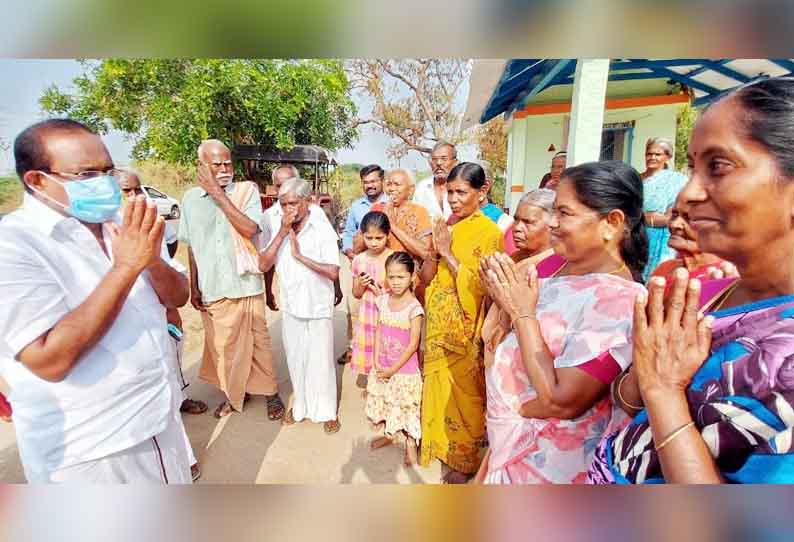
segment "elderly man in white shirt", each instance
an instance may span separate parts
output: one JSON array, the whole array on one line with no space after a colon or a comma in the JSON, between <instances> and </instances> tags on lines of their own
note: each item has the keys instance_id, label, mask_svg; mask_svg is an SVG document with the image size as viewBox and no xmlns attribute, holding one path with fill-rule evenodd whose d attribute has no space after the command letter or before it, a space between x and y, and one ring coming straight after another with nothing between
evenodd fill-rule
<instances>
[{"instance_id":1,"label":"elderly man in white shirt","mask_svg":"<svg viewBox=\"0 0 794 542\"><path fill-rule=\"evenodd\" d=\"M307 418L316 423L323 423L325 432L329 434L336 433L340 428L337 416L337 392L333 345L334 281L338 279L340 266L336 232L316 214L310 212L311 187L303 179L287 179L279 189L279 200L283 213L281 225L259 257L259 267L264 273L275 265L279 278L280 301L282 312L282 336L293 392L292 406L283 420L287 426Z\"/></svg>"},{"instance_id":2,"label":"elderly man in white shirt","mask_svg":"<svg viewBox=\"0 0 794 542\"><path fill-rule=\"evenodd\" d=\"M451 208L448 202L446 183L448 174L458 162L456 149L453 144L441 141L433 147L429 163L431 168L432 176L417 183L412 202L422 205L428 212L433 223L440 218L448 220L452 213Z\"/></svg>"},{"instance_id":3,"label":"elderly man in white shirt","mask_svg":"<svg viewBox=\"0 0 794 542\"><path fill-rule=\"evenodd\" d=\"M263 212L263 223L261 224L263 244L267 245L270 238L280 229L283 213L280 202L277 201ZM298 170L293 164L283 163L275 167L270 175L277 194L286 180L300 177ZM264 274L265 282L266 302L268 307L273 311L279 311L272 288L273 279L276 269L272 268ZM312 203L309 207L309 212L316 215L318 219L324 220L332 230L333 228L324 210L319 206ZM334 282L334 306L338 305L344 299L338 277Z\"/></svg>"},{"instance_id":4,"label":"elderly man in white shirt","mask_svg":"<svg viewBox=\"0 0 794 542\"><path fill-rule=\"evenodd\" d=\"M183 306L189 295L187 279L161 259L163 221L142 196L126 208L122 225L113 222L122 201L111 158L100 138L79 122L58 119L41 122L24 130L15 141L14 149L17 172L26 190L23 206L0 222L0 370L9 385L20 456L28 481L43 483L73 482L114 483L191 483L187 448L168 365L175 352L168 336L165 308Z\"/></svg>"}]
</instances>

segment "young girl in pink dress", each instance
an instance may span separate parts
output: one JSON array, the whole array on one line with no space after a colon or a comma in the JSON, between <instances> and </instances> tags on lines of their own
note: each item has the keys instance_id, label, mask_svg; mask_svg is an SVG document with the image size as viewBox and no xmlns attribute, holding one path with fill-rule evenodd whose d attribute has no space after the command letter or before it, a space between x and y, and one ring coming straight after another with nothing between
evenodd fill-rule
<instances>
[{"instance_id":1,"label":"young girl in pink dress","mask_svg":"<svg viewBox=\"0 0 794 542\"><path fill-rule=\"evenodd\" d=\"M386 247L391 225L386 215L378 211L366 213L361 222L360 229L367 249L353 259L351 271L353 279L352 288L353 296L360 300L358 314L354 319L352 346L351 365L354 371L361 375L369 374L374 356L375 334L377 323L377 310L375 302L384 292L385 270L385 261L393 251Z\"/></svg>"},{"instance_id":2,"label":"young girl in pink dress","mask_svg":"<svg viewBox=\"0 0 794 542\"><path fill-rule=\"evenodd\" d=\"M391 444L398 432L403 432L406 437L405 465L410 466L417 462L417 443L421 437L420 409L422 394L422 380L417 356L424 314L423 309L411 290L415 267L413 258L406 252L395 252L385 261L386 283L390 291L377 299L377 323L374 374L369 378L365 411L367 417L374 424L384 424L384 436L374 439L370 445L373 450Z\"/></svg>"}]
</instances>

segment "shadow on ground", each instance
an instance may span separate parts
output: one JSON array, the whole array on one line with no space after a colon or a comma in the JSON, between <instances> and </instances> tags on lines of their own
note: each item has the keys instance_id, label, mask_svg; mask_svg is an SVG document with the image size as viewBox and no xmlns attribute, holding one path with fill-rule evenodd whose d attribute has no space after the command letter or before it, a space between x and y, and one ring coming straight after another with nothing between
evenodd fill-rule
<instances>
[{"instance_id":1,"label":"shadow on ground","mask_svg":"<svg viewBox=\"0 0 794 542\"><path fill-rule=\"evenodd\" d=\"M403 464L404 448L404 442L399 439L393 445L375 450L370 449L371 438L359 437L352 442L350 457L347 463L342 466L340 474L340 483L348 484L354 483L391 484L409 483L414 484L425 483L418 471L419 466L407 467ZM373 438L378 437L377 433L373 432Z\"/></svg>"}]
</instances>

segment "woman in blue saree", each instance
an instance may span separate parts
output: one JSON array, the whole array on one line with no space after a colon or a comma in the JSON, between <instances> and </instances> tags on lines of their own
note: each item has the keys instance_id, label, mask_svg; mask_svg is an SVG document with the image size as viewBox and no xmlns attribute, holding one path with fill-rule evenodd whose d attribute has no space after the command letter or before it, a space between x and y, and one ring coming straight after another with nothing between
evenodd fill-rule
<instances>
[{"instance_id":1,"label":"woman in blue saree","mask_svg":"<svg viewBox=\"0 0 794 542\"><path fill-rule=\"evenodd\" d=\"M670 235L668 228L669 212L675 202L678 194L687 181L686 176L670 169L670 160L673 154L672 142L664 138L652 138L647 141L645 153L646 169L640 176L643 180L644 204L646 231L649 243L649 258L642 276L644 282L661 262L675 256L674 251L667 245Z\"/></svg>"},{"instance_id":2,"label":"woman in blue saree","mask_svg":"<svg viewBox=\"0 0 794 542\"><path fill-rule=\"evenodd\" d=\"M708 108L696 125L689 144L689 161L692 174L681 195L689 207L691 223L703 249L735 263L741 277L729 280L713 311L702 317L702 294L714 284L689 278L682 268L674 276L669 302L663 302L665 280L657 276L650 281L647 299L640 298L635 307L633 367L615 382L614 396L624 409L636 415L626 427L602 441L588 476L595 483L794 483L794 228L794 78L770 78L740 88Z\"/></svg>"}]
</instances>

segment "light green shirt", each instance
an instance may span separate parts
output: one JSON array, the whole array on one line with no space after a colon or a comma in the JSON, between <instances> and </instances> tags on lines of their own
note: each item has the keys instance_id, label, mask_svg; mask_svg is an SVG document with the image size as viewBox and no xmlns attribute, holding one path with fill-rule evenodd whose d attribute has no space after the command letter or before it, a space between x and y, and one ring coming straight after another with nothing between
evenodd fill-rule
<instances>
[{"instance_id":1,"label":"light green shirt","mask_svg":"<svg viewBox=\"0 0 794 542\"><path fill-rule=\"evenodd\" d=\"M242 276L237 273L233 242L233 226L220 208L208 194L201 187L194 187L186 192L182 201L178 238L180 242L190 245L192 249L198 270L198 280L203 302L207 304L224 298L235 299L262 294L264 290L262 275L247 274ZM242 212L258 225L262 223L263 214L258 189ZM232 192L236 183L230 183L225 189L228 196Z\"/></svg>"}]
</instances>

